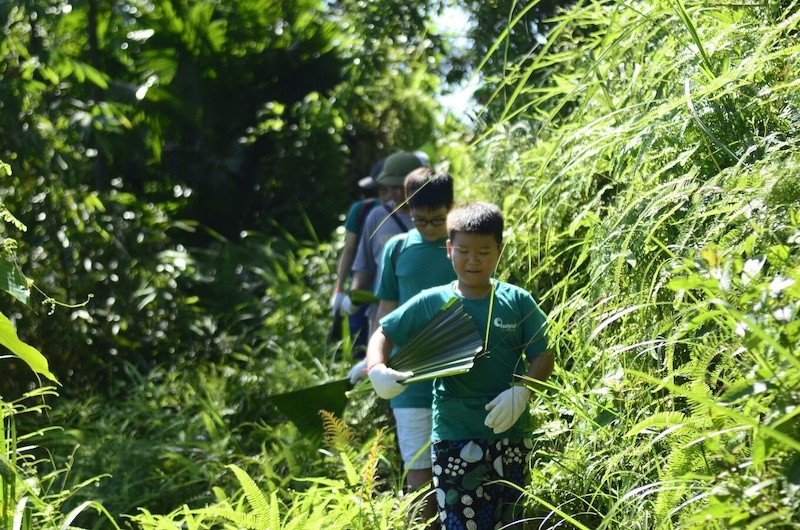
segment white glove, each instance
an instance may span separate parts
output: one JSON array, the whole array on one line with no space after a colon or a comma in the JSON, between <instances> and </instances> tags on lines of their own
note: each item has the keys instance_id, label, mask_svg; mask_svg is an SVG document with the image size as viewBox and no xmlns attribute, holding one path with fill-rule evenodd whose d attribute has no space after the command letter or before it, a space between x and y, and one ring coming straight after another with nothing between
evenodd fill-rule
<instances>
[{"instance_id":1,"label":"white glove","mask_svg":"<svg viewBox=\"0 0 800 530\"><path fill-rule=\"evenodd\" d=\"M367 362L365 358L356 364L349 370L348 375L349 380L352 385L356 385L367 377L366 366L367 368Z\"/></svg>"},{"instance_id":2,"label":"white glove","mask_svg":"<svg viewBox=\"0 0 800 530\"><path fill-rule=\"evenodd\" d=\"M506 431L512 427L524 412L528 411L528 401L531 395L531 390L523 386L514 386L502 392L485 406L486 411L490 411L487 415L484 424L493 430L496 435Z\"/></svg>"},{"instance_id":3,"label":"white glove","mask_svg":"<svg viewBox=\"0 0 800 530\"><path fill-rule=\"evenodd\" d=\"M341 311L342 311L348 315L352 315L356 313L360 309L361 305L357 305L352 303L349 296L345 294L340 306Z\"/></svg>"},{"instance_id":4,"label":"white glove","mask_svg":"<svg viewBox=\"0 0 800 530\"><path fill-rule=\"evenodd\" d=\"M333 293L330 301L330 305L333 317L343 313L342 306L344 300L349 298L345 292L337 291Z\"/></svg>"},{"instance_id":5,"label":"white glove","mask_svg":"<svg viewBox=\"0 0 800 530\"><path fill-rule=\"evenodd\" d=\"M413 371L401 372L388 368L385 364L381 363L372 367L368 372L368 376L376 393L383 399L390 399L397 396L407 388L398 382L413 376Z\"/></svg>"}]
</instances>

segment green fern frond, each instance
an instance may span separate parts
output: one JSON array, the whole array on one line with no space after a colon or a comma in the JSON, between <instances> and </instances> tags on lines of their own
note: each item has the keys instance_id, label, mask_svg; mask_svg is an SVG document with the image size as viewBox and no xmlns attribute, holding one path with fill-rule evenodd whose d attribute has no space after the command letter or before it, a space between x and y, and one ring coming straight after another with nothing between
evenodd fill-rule
<instances>
[{"instance_id":1,"label":"green fern frond","mask_svg":"<svg viewBox=\"0 0 800 530\"><path fill-rule=\"evenodd\" d=\"M340 452L339 455L341 466L345 473L346 480L351 487L357 486L360 482L360 476L354 463L348 455L347 452Z\"/></svg>"},{"instance_id":2,"label":"green fern frond","mask_svg":"<svg viewBox=\"0 0 800 530\"><path fill-rule=\"evenodd\" d=\"M711 424L711 412L710 408L707 404L712 398L712 392L708 385L703 379L691 381L690 386L691 392L688 396L691 413L695 426L699 428L708 428Z\"/></svg>"},{"instance_id":3,"label":"green fern frond","mask_svg":"<svg viewBox=\"0 0 800 530\"><path fill-rule=\"evenodd\" d=\"M277 498L276 492L273 491L269 499L248 474L236 465L232 464L227 467L233 471L242 488L244 496L251 508L251 512L242 515L240 522L250 524L249 528L267 528L271 525L275 528L279 528L279 513L278 506L279 502Z\"/></svg>"},{"instance_id":4,"label":"green fern frond","mask_svg":"<svg viewBox=\"0 0 800 530\"><path fill-rule=\"evenodd\" d=\"M657 430L682 428L686 427L687 418L682 412L668 411L657 413L639 422L624 435L626 437L632 437L641 434L652 434Z\"/></svg>"},{"instance_id":5,"label":"green fern frond","mask_svg":"<svg viewBox=\"0 0 800 530\"><path fill-rule=\"evenodd\" d=\"M680 504L690 490L692 484L697 476L709 476L709 472L704 445L700 443L691 445L681 444L675 444L667 460L667 465L661 470L661 482L670 486L660 490L654 506L654 510L657 520L665 520Z\"/></svg>"},{"instance_id":6,"label":"green fern frond","mask_svg":"<svg viewBox=\"0 0 800 530\"><path fill-rule=\"evenodd\" d=\"M258 522L254 516L243 511L241 507L235 508L229 505L213 505L202 510L206 518L212 520L222 520L231 522L238 528L244 530L258 530Z\"/></svg>"}]
</instances>

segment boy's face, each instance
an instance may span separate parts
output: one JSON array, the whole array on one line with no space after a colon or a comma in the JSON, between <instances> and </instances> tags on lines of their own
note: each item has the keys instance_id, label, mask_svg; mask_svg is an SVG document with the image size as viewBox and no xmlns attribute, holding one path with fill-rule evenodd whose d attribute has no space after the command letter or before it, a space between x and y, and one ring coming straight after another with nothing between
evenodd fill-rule
<instances>
[{"instance_id":1,"label":"boy's face","mask_svg":"<svg viewBox=\"0 0 800 530\"><path fill-rule=\"evenodd\" d=\"M497 242L494 236L486 234L472 234L456 232L451 240L447 240L447 250L457 276L459 288L466 297L482 297L488 290L491 280L500 257L501 246Z\"/></svg>"},{"instance_id":2,"label":"boy's face","mask_svg":"<svg viewBox=\"0 0 800 530\"><path fill-rule=\"evenodd\" d=\"M411 208L410 212L412 220L415 226L426 241L436 241L445 238L447 234L446 220L449 209L443 206L435 209L423 208Z\"/></svg>"}]
</instances>

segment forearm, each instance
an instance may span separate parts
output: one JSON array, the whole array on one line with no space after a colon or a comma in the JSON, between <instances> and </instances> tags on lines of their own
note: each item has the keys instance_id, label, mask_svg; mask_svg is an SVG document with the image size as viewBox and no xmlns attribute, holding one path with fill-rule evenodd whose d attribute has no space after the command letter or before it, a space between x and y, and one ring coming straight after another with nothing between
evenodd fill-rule
<instances>
[{"instance_id":1,"label":"forearm","mask_svg":"<svg viewBox=\"0 0 800 530\"><path fill-rule=\"evenodd\" d=\"M551 375L554 369L554 357L552 351L545 351L533 358L530 363L526 375L527 379L526 384L535 388L541 388L541 386L532 381L546 381Z\"/></svg>"},{"instance_id":2,"label":"forearm","mask_svg":"<svg viewBox=\"0 0 800 530\"><path fill-rule=\"evenodd\" d=\"M344 291L347 279L349 278L351 269L355 258L358 240L357 234L350 232L346 232L345 241L337 268L337 277L335 289L339 291Z\"/></svg>"},{"instance_id":3,"label":"forearm","mask_svg":"<svg viewBox=\"0 0 800 530\"><path fill-rule=\"evenodd\" d=\"M388 359L394 344L385 334L382 327L378 327L374 333L371 336L368 344L366 356L367 366L367 371L374 366L378 364L385 364Z\"/></svg>"}]
</instances>

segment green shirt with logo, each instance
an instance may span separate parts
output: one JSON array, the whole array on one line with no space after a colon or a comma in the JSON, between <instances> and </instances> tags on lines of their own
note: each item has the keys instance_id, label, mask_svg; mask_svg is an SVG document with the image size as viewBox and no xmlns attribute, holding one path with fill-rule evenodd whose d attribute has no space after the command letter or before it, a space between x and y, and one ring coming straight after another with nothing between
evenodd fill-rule
<instances>
[{"instance_id":1,"label":"green shirt with logo","mask_svg":"<svg viewBox=\"0 0 800 530\"><path fill-rule=\"evenodd\" d=\"M518 439L525 437L530 431L528 414L524 414L509 431L497 434L483 424L486 416L485 405L502 392L521 380L514 375L524 375L529 360L547 350L547 319L529 292L509 283L493 280L493 292L482 299L464 298L455 288L455 282L422 291L381 320L382 329L397 347L403 347L453 296L461 299L466 313L472 317L487 346L484 352L477 356L473 368L465 374L435 379L433 385L433 420L432 441Z\"/></svg>"}]
</instances>

